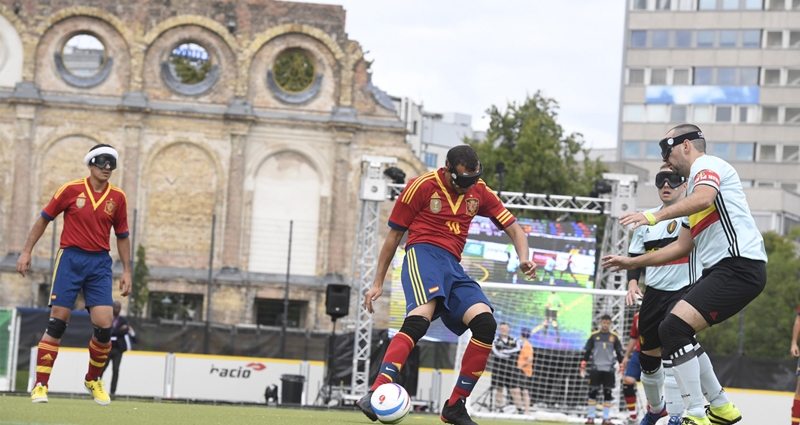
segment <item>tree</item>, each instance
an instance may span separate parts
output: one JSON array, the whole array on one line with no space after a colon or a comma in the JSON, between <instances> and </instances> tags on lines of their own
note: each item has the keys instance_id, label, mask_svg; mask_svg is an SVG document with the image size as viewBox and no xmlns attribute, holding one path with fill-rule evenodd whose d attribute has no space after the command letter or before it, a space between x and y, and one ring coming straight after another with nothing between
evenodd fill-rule
<instances>
[{"instance_id":1,"label":"tree","mask_svg":"<svg viewBox=\"0 0 800 425\"><path fill-rule=\"evenodd\" d=\"M763 233L765 248L768 256L767 271L767 283L763 292L744 309L744 329L743 352L749 356L767 358L790 358L789 347L792 329L800 297L800 259L798 255L796 242L800 240L800 228L794 227L787 236L781 236L773 232ZM715 326L700 333L698 338L705 350L713 354L728 355L738 354L739 332L739 316L737 315L720 325Z\"/></svg>"},{"instance_id":2,"label":"tree","mask_svg":"<svg viewBox=\"0 0 800 425\"><path fill-rule=\"evenodd\" d=\"M138 245L136 253L136 260L134 266L132 277L132 287L130 297L130 301L129 310L131 315L135 317L141 317L148 300L149 294L148 284L149 270L146 264L146 256L145 249L142 245Z\"/></svg>"},{"instance_id":3,"label":"tree","mask_svg":"<svg viewBox=\"0 0 800 425\"><path fill-rule=\"evenodd\" d=\"M505 112L494 106L486 110L491 122L484 142L467 140L475 149L484 166L483 180L495 190L580 196L587 196L592 189L594 181L602 178L604 167L599 160L591 161L588 157L589 149L585 148L583 137L580 133L567 134L557 120L558 103L553 99L544 97L538 92L518 105L514 102L508 104ZM501 188L496 171L500 161L506 169Z\"/></svg>"}]
</instances>

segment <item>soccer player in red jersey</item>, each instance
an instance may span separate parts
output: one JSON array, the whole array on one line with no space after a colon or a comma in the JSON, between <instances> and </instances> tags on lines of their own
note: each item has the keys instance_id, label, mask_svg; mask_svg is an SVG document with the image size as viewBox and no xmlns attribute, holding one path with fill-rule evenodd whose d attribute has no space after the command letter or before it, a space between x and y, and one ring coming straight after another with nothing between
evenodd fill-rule
<instances>
[{"instance_id":1,"label":"soccer player in red jersey","mask_svg":"<svg viewBox=\"0 0 800 425\"><path fill-rule=\"evenodd\" d=\"M89 366L84 385L99 405L110 404L110 398L103 388L100 377L111 347L112 305L112 260L110 256L110 231L113 226L117 239L117 246L123 269L119 285L122 297L131 292L130 244L128 227L126 198L122 190L108 182L117 164L118 153L111 145L101 144L93 147L83 160L90 172L89 177L67 183L59 188L34 225L17 263L17 271L24 277L30 268L32 250L50 222L60 213L64 212L64 226L51 285L50 305L52 309L46 330L38 346L35 385L31 394L32 402L47 402L48 380L59 349L60 340L67 327L73 305L79 292L83 290L86 307L89 311L94 328L94 334L89 344Z\"/></svg>"},{"instance_id":2,"label":"soccer player in red jersey","mask_svg":"<svg viewBox=\"0 0 800 425\"><path fill-rule=\"evenodd\" d=\"M477 283L467 275L459 264L471 221L475 215L489 217L497 227L509 235L520 260L519 269L529 278L536 278L536 268L530 257L527 236L513 216L479 177L483 170L475 151L469 145L460 145L448 150L445 167L422 175L410 181L396 202L388 223L391 228L379 255L373 285L365 295L364 308L373 314L373 303L383 292L382 287L389 265L404 234L408 230L405 256L401 275L406 301L407 317L387 349L377 378L368 393L356 403L371 421L378 419L370 405L371 395L378 386L395 380L414 346L427 331L431 321L440 318L449 329L459 336L469 329L472 333L452 395L446 402L440 416L442 421L458 425L474 425L465 407L465 398L469 396L485 368L497 326L490 303Z\"/></svg>"},{"instance_id":3,"label":"soccer player in red jersey","mask_svg":"<svg viewBox=\"0 0 800 425\"><path fill-rule=\"evenodd\" d=\"M796 425L800 424L800 361L797 368L797 385L792 408L792 415L791 421L792 425ZM793 326L792 339L790 349L792 356L796 357L800 357L800 348L798 348L798 337L800 337L800 306L798 306L798 313Z\"/></svg>"}]
</instances>

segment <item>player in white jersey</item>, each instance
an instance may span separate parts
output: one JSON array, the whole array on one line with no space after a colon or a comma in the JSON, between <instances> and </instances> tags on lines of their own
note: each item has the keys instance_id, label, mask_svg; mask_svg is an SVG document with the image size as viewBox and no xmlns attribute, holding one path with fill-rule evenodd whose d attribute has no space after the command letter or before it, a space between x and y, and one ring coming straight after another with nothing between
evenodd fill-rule
<instances>
[{"instance_id":1,"label":"player in white jersey","mask_svg":"<svg viewBox=\"0 0 800 425\"><path fill-rule=\"evenodd\" d=\"M742 419L739 410L721 394L717 396L710 394L710 407L704 410L702 386L713 372L703 355L695 349L693 335L710 326L720 323L736 314L762 292L766 283L766 254L761 236L750 213L738 175L732 166L721 159L705 154L705 138L697 125L683 124L668 131L665 138L659 142L664 160L676 173L688 179L688 197L659 211L627 214L620 217L620 223L635 228L646 225L653 226L660 222L683 216L689 216L690 229L682 228L677 241L659 250L634 258L614 256L603 257L603 266L614 271L668 263L686 256L696 247L697 257L704 269L702 276L686 295L675 306L659 326L659 336L663 344L664 355L672 360L674 372L682 394L688 403L683 423L687 425L734 424Z\"/></svg>"}]
</instances>

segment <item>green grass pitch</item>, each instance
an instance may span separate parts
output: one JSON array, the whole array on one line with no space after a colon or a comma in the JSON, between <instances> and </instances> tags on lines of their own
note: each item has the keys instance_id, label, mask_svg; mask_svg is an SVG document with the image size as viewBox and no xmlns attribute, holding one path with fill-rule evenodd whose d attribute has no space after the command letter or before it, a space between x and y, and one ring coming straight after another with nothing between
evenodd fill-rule
<instances>
[{"instance_id":1,"label":"green grass pitch","mask_svg":"<svg viewBox=\"0 0 800 425\"><path fill-rule=\"evenodd\" d=\"M175 402L129 401L114 400L109 406L99 406L88 398L56 398L51 395L49 403L33 404L25 394L5 394L0 396L0 425L22 425L45 424L71 425L86 424L108 424L141 425L164 424L174 425L185 424L207 424L268 425L289 424L294 425L317 424L361 424L365 425L373 424L358 411L277 408L276 407L193 404ZM437 425L442 423L437 415L412 413L402 423L409 425ZM482 419L476 418L481 425L557 425L549 422L528 422Z\"/></svg>"}]
</instances>

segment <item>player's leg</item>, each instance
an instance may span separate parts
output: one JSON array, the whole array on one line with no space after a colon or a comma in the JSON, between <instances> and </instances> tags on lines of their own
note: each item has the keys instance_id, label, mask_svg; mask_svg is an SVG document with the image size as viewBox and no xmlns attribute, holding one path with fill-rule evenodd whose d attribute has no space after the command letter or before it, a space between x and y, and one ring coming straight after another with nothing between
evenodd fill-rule
<instances>
[{"instance_id":1,"label":"player's leg","mask_svg":"<svg viewBox=\"0 0 800 425\"><path fill-rule=\"evenodd\" d=\"M83 269L91 271L87 276L83 288L86 305L89 310L94 330L93 335L89 343L89 363L87 372L85 376L85 386L98 404L105 405L110 403L110 398L103 387L99 377L107 361L111 347L111 338L113 315L112 280L112 260L107 253L87 254L83 256Z\"/></svg>"},{"instance_id":2,"label":"player's leg","mask_svg":"<svg viewBox=\"0 0 800 425\"><path fill-rule=\"evenodd\" d=\"M797 384L792 407L792 416L791 420L792 425L800 424L800 362L799 360L797 370Z\"/></svg>"},{"instance_id":3,"label":"player's leg","mask_svg":"<svg viewBox=\"0 0 800 425\"><path fill-rule=\"evenodd\" d=\"M112 368L113 376L111 381L110 394L112 397L115 395L119 376L119 371L123 352L118 348L113 348L113 346L109 355L109 360L114 363Z\"/></svg>"},{"instance_id":4,"label":"player's leg","mask_svg":"<svg viewBox=\"0 0 800 425\"><path fill-rule=\"evenodd\" d=\"M667 414L670 418L669 425L680 424L680 418L682 417L685 406L681 394L680 389L675 378L671 359L667 358L665 359L662 355L662 362L665 374L664 387L664 392Z\"/></svg>"},{"instance_id":5,"label":"player's leg","mask_svg":"<svg viewBox=\"0 0 800 425\"><path fill-rule=\"evenodd\" d=\"M611 408L613 403L613 395L612 391L615 386L616 382L616 377L613 371L607 371L603 373L603 394L604 398L602 419L603 417L603 424L606 424L610 419Z\"/></svg>"},{"instance_id":6,"label":"player's leg","mask_svg":"<svg viewBox=\"0 0 800 425\"><path fill-rule=\"evenodd\" d=\"M600 385L602 381L598 371L592 370L589 374L589 382L588 380L589 389L587 403L587 424L593 424L596 416L597 401L600 390Z\"/></svg>"},{"instance_id":7,"label":"player's leg","mask_svg":"<svg viewBox=\"0 0 800 425\"><path fill-rule=\"evenodd\" d=\"M640 380L641 376L641 370L639 362L639 351L634 351L627 365L623 379L623 393L628 411L630 420L633 421L637 419L637 407L636 386L636 382Z\"/></svg>"},{"instance_id":8,"label":"player's leg","mask_svg":"<svg viewBox=\"0 0 800 425\"><path fill-rule=\"evenodd\" d=\"M561 341L560 332L558 324L557 315L558 317L558 311L553 311L552 323L553 327L554 330L557 337L557 342L560 343Z\"/></svg>"}]
</instances>

